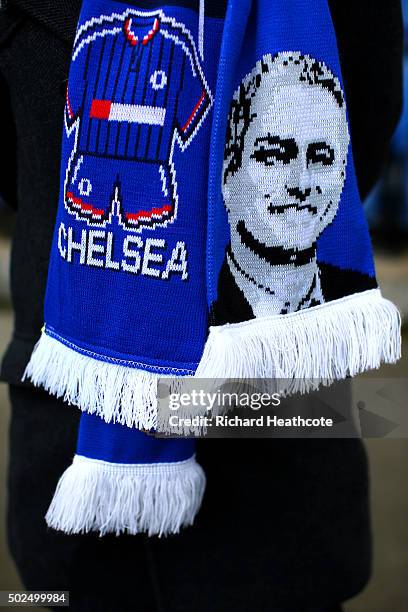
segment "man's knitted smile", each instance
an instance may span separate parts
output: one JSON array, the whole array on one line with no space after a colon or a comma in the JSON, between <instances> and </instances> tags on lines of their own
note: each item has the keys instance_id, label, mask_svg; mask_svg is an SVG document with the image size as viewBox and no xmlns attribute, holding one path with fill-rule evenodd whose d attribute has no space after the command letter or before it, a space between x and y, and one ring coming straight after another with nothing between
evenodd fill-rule
<instances>
[{"instance_id":1,"label":"man's knitted smile","mask_svg":"<svg viewBox=\"0 0 408 612\"><path fill-rule=\"evenodd\" d=\"M268 210L271 215L276 214L282 214L291 209L293 209L300 212L300 211L307 210L314 215L316 215L318 211L316 206L310 204L306 204L290 203L289 204L279 205L275 205L271 204L268 206Z\"/></svg>"}]
</instances>

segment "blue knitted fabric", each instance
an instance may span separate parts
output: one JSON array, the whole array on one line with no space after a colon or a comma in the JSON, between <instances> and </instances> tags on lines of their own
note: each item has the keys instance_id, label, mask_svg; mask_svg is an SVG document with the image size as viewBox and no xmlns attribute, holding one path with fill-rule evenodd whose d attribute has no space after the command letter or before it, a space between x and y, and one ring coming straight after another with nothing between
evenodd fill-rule
<instances>
[{"instance_id":1,"label":"blue knitted fabric","mask_svg":"<svg viewBox=\"0 0 408 612\"><path fill-rule=\"evenodd\" d=\"M174 6L158 10L142 11L117 2L85 2L81 12L69 78L63 140L60 202L52 251L45 309L46 333L62 342L75 344L75 349L100 359L161 373L192 374L200 360L207 333L205 269L206 211L211 110L213 103L222 26L221 20L210 20L206 27L206 63L198 54L198 13Z\"/></svg>"},{"instance_id":2,"label":"blue knitted fabric","mask_svg":"<svg viewBox=\"0 0 408 612\"><path fill-rule=\"evenodd\" d=\"M232 378L285 378L287 392L303 392L397 359L400 352L399 316L395 306L382 297L376 281L368 231L357 189L345 95L334 30L326 0L228 0L226 14L209 14L204 0L175 2L84 0L72 53L63 125L60 198L50 259L43 332L25 375L83 411L76 458L62 478L46 518L51 526L69 533L87 531L166 534L192 523L201 502L206 478L194 458L194 441L187 439L160 439L153 436L158 426L158 383L161 377Z\"/></svg>"}]
</instances>

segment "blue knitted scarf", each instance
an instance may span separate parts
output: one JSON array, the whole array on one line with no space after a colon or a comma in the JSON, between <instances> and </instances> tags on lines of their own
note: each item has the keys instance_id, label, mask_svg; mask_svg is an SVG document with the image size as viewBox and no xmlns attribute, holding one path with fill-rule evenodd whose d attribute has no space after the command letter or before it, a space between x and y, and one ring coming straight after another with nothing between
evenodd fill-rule
<instances>
[{"instance_id":1,"label":"blue knitted scarf","mask_svg":"<svg viewBox=\"0 0 408 612\"><path fill-rule=\"evenodd\" d=\"M301 391L398 360L400 352L399 314L395 306L382 297L376 281L368 231L357 189L345 96L334 30L326 0L229 0L225 17L207 14L204 2L83 0L71 61L63 126L60 193L48 274L44 328L24 375L83 411L74 462L62 476L47 515L48 525L69 533L92 531L167 534L193 522L204 494L205 476L195 459L195 442L191 439L154 437L158 424L158 381L166 376L217 379L286 378L289 392Z\"/></svg>"}]
</instances>

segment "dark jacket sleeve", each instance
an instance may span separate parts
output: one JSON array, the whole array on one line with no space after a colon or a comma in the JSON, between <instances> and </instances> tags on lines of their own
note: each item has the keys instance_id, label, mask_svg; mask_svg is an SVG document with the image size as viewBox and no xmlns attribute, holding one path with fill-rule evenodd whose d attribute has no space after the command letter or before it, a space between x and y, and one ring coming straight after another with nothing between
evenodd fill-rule
<instances>
[{"instance_id":1,"label":"dark jacket sleeve","mask_svg":"<svg viewBox=\"0 0 408 612\"><path fill-rule=\"evenodd\" d=\"M16 208L17 200L16 187L17 183L16 168L16 138L14 120L12 112L7 88L4 80L0 72L0 130L2 147L1 148L0 181L0 208L7 205Z\"/></svg>"},{"instance_id":2,"label":"dark jacket sleeve","mask_svg":"<svg viewBox=\"0 0 408 612\"><path fill-rule=\"evenodd\" d=\"M387 157L390 140L398 122L402 105L402 68L403 46L403 26L400 0L329 0L332 18L336 32L350 121L354 159L361 198L366 196L378 179Z\"/></svg>"},{"instance_id":3,"label":"dark jacket sleeve","mask_svg":"<svg viewBox=\"0 0 408 612\"><path fill-rule=\"evenodd\" d=\"M15 208L17 204L17 174L16 151L16 134L14 118L8 89L6 81L0 70L0 128L1 140L0 189L0 207L7 205L11 206ZM6 11L0 8L0 47L7 44L7 40L9 35L14 29L16 22L16 17L13 11Z\"/></svg>"}]
</instances>

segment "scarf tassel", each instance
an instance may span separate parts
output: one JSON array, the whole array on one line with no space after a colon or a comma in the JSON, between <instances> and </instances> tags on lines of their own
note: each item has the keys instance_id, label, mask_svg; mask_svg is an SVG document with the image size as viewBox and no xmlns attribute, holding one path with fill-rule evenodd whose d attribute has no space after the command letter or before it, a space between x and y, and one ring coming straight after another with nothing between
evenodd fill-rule
<instances>
[{"instance_id":1,"label":"scarf tassel","mask_svg":"<svg viewBox=\"0 0 408 612\"><path fill-rule=\"evenodd\" d=\"M203 355L195 376L199 378L210 379L219 384L226 380L278 379L281 394L305 393L338 380L380 367L381 363L395 363L401 356L401 323L399 311L392 302L383 298L379 289L374 289L283 316L279 315L250 320L242 323L211 327ZM90 358L72 349L51 337L45 331L38 342L24 375L36 385L42 385L51 393L79 407L84 411L102 417L107 423L113 422L141 429L166 431L166 424L158 421L158 387L159 375ZM169 393L180 391L183 384L183 377L169 379ZM190 408L187 417L199 414L196 407L193 415Z\"/></svg>"},{"instance_id":2,"label":"scarf tassel","mask_svg":"<svg viewBox=\"0 0 408 612\"><path fill-rule=\"evenodd\" d=\"M35 347L33 353L24 373L23 380L30 379L35 386L42 386L50 393L73 405L78 406L82 411L99 416L108 423L112 422L143 430L155 429L157 424L157 399L159 374L93 358L81 353L79 348L72 345L68 345L49 335L46 329ZM171 378L170 389L177 389L177 379Z\"/></svg>"},{"instance_id":3,"label":"scarf tassel","mask_svg":"<svg viewBox=\"0 0 408 612\"><path fill-rule=\"evenodd\" d=\"M159 536L178 533L181 528L192 524L201 504L206 482L204 472L193 456L188 460L171 464L140 464L136 465L116 464L76 455L72 464L61 477L46 516L48 526L69 534L86 533L97 530L101 536L107 533L119 534L124 533L134 534L145 532L150 536L155 535Z\"/></svg>"},{"instance_id":4,"label":"scarf tassel","mask_svg":"<svg viewBox=\"0 0 408 612\"><path fill-rule=\"evenodd\" d=\"M401 357L401 320L399 311L393 303L382 297L380 289L373 289L283 316L277 315L255 319L241 323L212 327L196 376L211 379L279 379L283 385L282 392L287 394L307 392L349 376L354 376L367 370L380 368L381 363L394 363Z\"/></svg>"}]
</instances>

